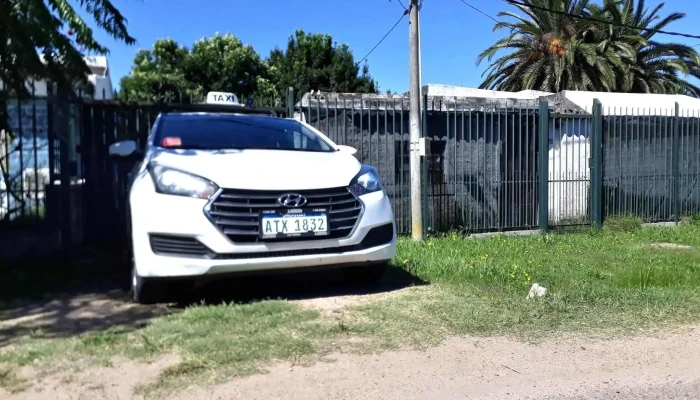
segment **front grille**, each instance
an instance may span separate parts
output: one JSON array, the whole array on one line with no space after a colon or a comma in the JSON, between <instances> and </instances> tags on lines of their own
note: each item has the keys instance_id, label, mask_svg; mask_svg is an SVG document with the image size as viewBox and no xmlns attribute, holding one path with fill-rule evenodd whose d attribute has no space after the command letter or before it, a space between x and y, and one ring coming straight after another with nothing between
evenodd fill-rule
<instances>
[{"instance_id":1,"label":"front grille","mask_svg":"<svg viewBox=\"0 0 700 400\"><path fill-rule=\"evenodd\" d=\"M357 222L362 210L362 204L346 187L341 188L293 191L261 191L225 189L212 201L208 211L209 216L222 233L226 235L231 241L238 243L254 243L263 241L259 235L261 211L281 208L277 203L277 199L286 194L293 193L303 195L308 201L304 208L325 208L329 211L328 220L329 234L325 236L313 237L298 237L287 239L264 239L265 242L288 240L298 241L303 240L343 238L351 233Z\"/></svg>"},{"instance_id":2,"label":"front grille","mask_svg":"<svg viewBox=\"0 0 700 400\"><path fill-rule=\"evenodd\" d=\"M213 256L214 252L201 243L196 238L181 236L155 234L151 234L149 238L152 251L156 254L161 255L192 257L202 257Z\"/></svg>"},{"instance_id":3,"label":"front grille","mask_svg":"<svg viewBox=\"0 0 700 400\"><path fill-rule=\"evenodd\" d=\"M321 248L305 249L282 251L262 252L248 253L237 253L219 254L214 258L219 259L232 260L266 258L303 256L312 255L337 254L347 252L358 251L380 246L392 242L394 229L393 224L385 224L371 229L359 244L347 246L328 248Z\"/></svg>"}]
</instances>

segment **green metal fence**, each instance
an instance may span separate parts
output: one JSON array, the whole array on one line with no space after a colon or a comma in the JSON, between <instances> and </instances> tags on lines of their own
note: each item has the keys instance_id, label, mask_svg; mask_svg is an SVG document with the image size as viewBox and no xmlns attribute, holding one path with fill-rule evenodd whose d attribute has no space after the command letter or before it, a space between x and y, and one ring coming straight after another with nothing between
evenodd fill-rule
<instances>
[{"instance_id":1,"label":"green metal fence","mask_svg":"<svg viewBox=\"0 0 700 400\"><path fill-rule=\"evenodd\" d=\"M600 225L607 217L634 216L648 222L677 221L685 215L700 214L700 111L676 107L672 109L624 109L595 102L585 109L563 106L556 101L423 96L423 135L430 139L429 155L422 160L424 226L428 232L462 231L475 232L541 229L574 225ZM130 138L144 143L154 119L162 111L220 111L221 106L187 103L100 101L81 99L61 101L54 95L17 100L0 98L9 131L0 136L0 163L3 179L0 188L0 221L11 222L27 216L43 222L43 210L59 219L63 225L77 222L60 217L79 207L84 219L85 242L113 240L124 220L124 183L129 167L107 158L108 146L115 141ZM233 111L301 118L328 135L334 142L355 147L360 161L377 167L395 211L398 233L407 234L411 230L409 147L409 105L407 96L335 94L304 95L298 104L291 90L285 107L244 107ZM74 189L81 193L78 203L71 200Z\"/></svg>"},{"instance_id":2,"label":"green metal fence","mask_svg":"<svg viewBox=\"0 0 700 400\"><path fill-rule=\"evenodd\" d=\"M537 227L538 203L537 142L538 103L534 101L494 100L434 97L425 96L423 118L424 136L430 138L430 153L423 162L424 206L424 225L428 231L446 231L451 230L482 231L526 229ZM376 166L395 211L398 233L409 233L411 228L410 195L408 98L404 97L389 98L377 95L358 95L324 94L320 96L306 96L302 99L300 111L306 121L329 136L335 142L356 147L359 161Z\"/></svg>"},{"instance_id":3,"label":"green metal fence","mask_svg":"<svg viewBox=\"0 0 700 400\"><path fill-rule=\"evenodd\" d=\"M427 231L441 232L455 230L470 232L500 231L584 225L600 226L607 217L638 216L646 222L675 221L685 215L700 213L700 110L636 110L607 107L597 101L585 108L566 108L543 101L441 97L423 96L423 135L431 139L430 153L422 162L424 225ZM307 121L337 142L358 148L358 160L378 168L395 210L398 232L410 233L410 196L408 100L402 96L322 94L304 97L297 111Z\"/></svg>"},{"instance_id":4,"label":"green metal fence","mask_svg":"<svg viewBox=\"0 0 700 400\"><path fill-rule=\"evenodd\" d=\"M623 216L637 216L648 222L675 221L684 216L700 213L700 118L699 110L680 110L677 104L674 109L646 109L640 110L618 109L607 109L603 120L604 174L604 217Z\"/></svg>"}]
</instances>

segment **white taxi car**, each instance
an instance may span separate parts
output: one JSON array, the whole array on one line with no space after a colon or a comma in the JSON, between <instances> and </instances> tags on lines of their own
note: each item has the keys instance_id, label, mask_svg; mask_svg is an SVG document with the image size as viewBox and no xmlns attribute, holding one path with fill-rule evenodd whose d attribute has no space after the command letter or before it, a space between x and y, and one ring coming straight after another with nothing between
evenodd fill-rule
<instances>
[{"instance_id":1,"label":"white taxi car","mask_svg":"<svg viewBox=\"0 0 700 400\"><path fill-rule=\"evenodd\" d=\"M380 279L388 263L396 254L395 223L391 205L383 190L378 173L373 167L361 164L354 156L355 149L337 144L305 122L290 119L230 113L163 113L155 120L145 149L139 149L134 141L118 142L109 147L112 157L140 157L128 187L128 220L132 249L131 298L137 302L158 302L172 294L178 283L190 283L224 274L307 267L340 268L347 277L356 281L366 282Z\"/></svg>"}]
</instances>

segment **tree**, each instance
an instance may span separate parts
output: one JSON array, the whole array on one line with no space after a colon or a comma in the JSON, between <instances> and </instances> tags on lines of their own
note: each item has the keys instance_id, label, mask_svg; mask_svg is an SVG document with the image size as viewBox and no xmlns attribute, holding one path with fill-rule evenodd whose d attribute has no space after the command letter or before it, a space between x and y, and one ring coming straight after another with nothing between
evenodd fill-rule
<instances>
[{"instance_id":1,"label":"tree","mask_svg":"<svg viewBox=\"0 0 700 400\"><path fill-rule=\"evenodd\" d=\"M491 63L485 72L486 76L480 87L490 89L515 91L529 89L557 92L563 90L576 90L667 93L677 84L684 81L678 74L693 73L692 62L697 63L697 53L687 46L672 44L663 44L651 41L653 34L640 29L649 27L659 29L684 16L676 13L662 19L657 15L663 4L656 7L651 13L647 13L642 0L603 0L602 6L587 0L523 0L528 5L556 10L570 15L520 5L516 6L523 15L507 12L500 13L498 17L506 17L512 20L496 23L494 30L508 29L510 34L482 52L477 62L487 61ZM635 28L623 28L596 20L635 26ZM591 17L595 20L584 20L574 16ZM502 51L507 53L494 60L495 56Z\"/></svg>"},{"instance_id":2,"label":"tree","mask_svg":"<svg viewBox=\"0 0 700 400\"><path fill-rule=\"evenodd\" d=\"M28 79L48 79L61 86L69 88L76 82L85 83L89 70L83 58L86 53L106 54L109 50L94 39L92 30L68 0L0 0L0 78L7 89L25 91L25 84ZM135 44L135 39L129 35L126 26L126 20L109 0L82 0L78 2L98 27L117 40L129 44Z\"/></svg>"},{"instance_id":3,"label":"tree","mask_svg":"<svg viewBox=\"0 0 700 400\"><path fill-rule=\"evenodd\" d=\"M48 80L65 93L72 93L75 86L86 86L89 69L83 57L88 54L106 54L109 50L93 38L93 31L73 5L77 3L99 28L115 39L130 45L135 43L135 39L128 34L126 20L109 0L82 0L76 3L65 0L0 0L0 90L0 175L0 196L10 210L0 210L0 217L6 219L16 216L18 210L23 210L27 199L26 185L24 192L18 184L23 179L24 165L20 166L19 171L10 171L10 157L21 146L12 144L17 135L9 127L7 115L6 99L22 97L28 94L27 83L33 80Z\"/></svg>"},{"instance_id":4,"label":"tree","mask_svg":"<svg viewBox=\"0 0 700 400\"><path fill-rule=\"evenodd\" d=\"M130 75L122 78L120 82L120 98L124 100L174 100L181 95L190 96L194 93L194 86L185 77L185 67L188 61L189 50L171 39L159 39L154 44L152 50L139 50L134 58L134 62Z\"/></svg>"},{"instance_id":5,"label":"tree","mask_svg":"<svg viewBox=\"0 0 700 400\"><path fill-rule=\"evenodd\" d=\"M272 79L275 83L278 93L283 97L288 87L293 87L296 93L300 95L312 90L353 93L378 93L378 84L369 74L369 69L367 65L360 66L354 61L354 57L348 45L344 44L338 45L334 43L331 36L326 34L312 34L306 33L302 30L297 30L294 35L289 37L286 50L277 48L271 52L268 62Z\"/></svg>"},{"instance_id":6,"label":"tree","mask_svg":"<svg viewBox=\"0 0 700 400\"><path fill-rule=\"evenodd\" d=\"M243 97L273 97L275 93L273 84L267 79L268 73L266 64L250 45L245 45L237 38L230 34L216 36L201 39L194 43L191 50L178 44L171 39L160 39L155 42L152 50L142 50L137 53L129 76L121 78L121 98L128 100L142 99L171 101L183 99L188 100L193 97L201 99L210 91L232 92Z\"/></svg>"},{"instance_id":7,"label":"tree","mask_svg":"<svg viewBox=\"0 0 700 400\"><path fill-rule=\"evenodd\" d=\"M272 84L267 79L267 66L257 52L249 45L243 45L240 39L230 34L223 36L217 34L212 37L199 40L193 46L186 68L186 77L189 82L202 87L209 91L216 91L233 92L242 97L265 96L271 96Z\"/></svg>"},{"instance_id":8,"label":"tree","mask_svg":"<svg viewBox=\"0 0 700 400\"><path fill-rule=\"evenodd\" d=\"M659 43L652 38L658 34L652 30L665 30L669 24L686 17L683 13L672 13L665 17L658 15L665 3L659 4L649 12L646 8L644 0L604 0L602 9L597 6L590 7L598 15L616 24L607 25L607 36L628 42L635 49L635 56L627 58L629 70L619 81L615 91L639 93L674 93L683 87L683 93L700 98L700 89L686 81L680 75L697 74L697 67L700 62L700 56L691 46L675 43ZM618 25L629 25L638 29L622 27ZM643 31L644 27L652 29Z\"/></svg>"}]
</instances>

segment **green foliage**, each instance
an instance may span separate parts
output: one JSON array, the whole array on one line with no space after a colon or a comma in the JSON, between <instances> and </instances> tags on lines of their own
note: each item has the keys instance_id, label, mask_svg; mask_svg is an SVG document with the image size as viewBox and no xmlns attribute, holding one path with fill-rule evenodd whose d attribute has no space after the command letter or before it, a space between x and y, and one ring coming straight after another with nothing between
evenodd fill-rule
<instances>
[{"instance_id":1,"label":"green foliage","mask_svg":"<svg viewBox=\"0 0 700 400\"><path fill-rule=\"evenodd\" d=\"M202 100L208 91L217 91L232 92L245 98L253 96L265 96L269 98L275 95L273 85L266 79L267 67L259 55L250 45L245 45L237 38L231 34L221 35L217 34L213 37L200 39L189 49L170 39L160 39L155 42L152 50L140 50L135 57L130 75L122 78L120 98L124 100L179 101Z\"/></svg>"},{"instance_id":2,"label":"green foliage","mask_svg":"<svg viewBox=\"0 0 700 400\"><path fill-rule=\"evenodd\" d=\"M183 94L191 95L193 91L192 85L186 80L184 71L189 55L189 50L179 45L171 39L161 39L155 42L152 50L139 50L134 58L134 63L130 76L122 78L120 84L121 88L120 97L125 100L131 99L150 100L155 100L154 97L165 99L174 100L178 95Z\"/></svg>"},{"instance_id":3,"label":"green foliage","mask_svg":"<svg viewBox=\"0 0 700 400\"><path fill-rule=\"evenodd\" d=\"M312 90L351 93L378 93L378 84L369 74L369 70L367 64L361 68L355 62L352 52L346 44L338 45L334 43L330 35L306 33L302 30L298 30L289 38L286 50L276 49L272 51L269 58L270 72L279 93L283 95L288 87L294 87L296 92L301 95Z\"/></svg>"},{"instance_id":4,"label":"green foliage","mask_svg":"<svg viewBox=\"0 0 700 400\"><path fill-rule=\"evenodd\" d=\"M81 15L81 11L76 9L68 0L0 0L0 74L0 80L11 90L24 90L26 81L30 78L49 79L59 85L69 87L76 83L84 83L89 70L83 58L87 53L96 54L106 54L109 50L94 39L93 32ZM126 27L126 20L109 0L80 0L79 4L92 19L95 25L116 40L129 44L135 43L135 39L130 36Z\"/></svg>"},{"instance_id":5,"label":"green foliage","mask_svg":"<svg viewBox=\"0 0 700 400\"><path fill-rule=\"evenodd\" d=\"M508 30L508 36L499 40L480 54L478 64L486 60L490 63L480 88L516 91L529 89L556 92L564 90L608 91L642 93L675 93L681 90L686 94L700 96L700 89L686 82L681 75L700 76L699 54L689 46L675 43L662 43L655 41L653 32L639 30L639 28L665 29L671 23L686 17L681 13L673 13L665 17L659 15L663 3L649 11L642 0L602 0L601 5L589 0L523 0L526 4L636 27L627 28L516 5L520 13L503 12L498 15L511 21L496 23L494 30Z\"/></svg>"},{"instance_id":6,"label":"green foliage","mask_svg":"<svg viewBox=\"0 0 700 400\"><path fill-rule=\"evenodd\" d=\"M179 45L171 39L159 39L154 45L152 50L142 50L137 53L129 76L122 78L120 98L127 100L181 100L188 100L192 97L201 99L210 91L234 92L242 99L253 97L258 105L262 99L265 103L284 104L287 88L291 86L300 95L310 90L373 93L377 92L377 83L370 77L367 65L361 68L356 65L351 51L347 45L335 45L330 35L311 34L298 31L290 39L286 50L275 49L266 61L249 45L245 45L236 37L230 34L214 36L197 41L190 49Z\"/></svg>"}]
</instances>

